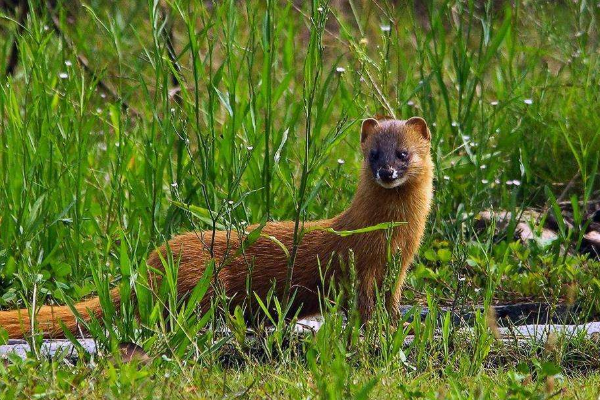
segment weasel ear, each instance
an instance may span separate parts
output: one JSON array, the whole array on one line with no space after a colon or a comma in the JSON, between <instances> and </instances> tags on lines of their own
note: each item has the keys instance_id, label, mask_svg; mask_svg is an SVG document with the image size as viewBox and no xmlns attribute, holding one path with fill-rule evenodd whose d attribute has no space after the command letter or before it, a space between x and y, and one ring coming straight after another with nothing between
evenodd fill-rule
<instances>
[{"instance_id":1,"label":"weasel ear","mask_svg":"<svg viewBox=\"0 0 600 400\"><path fill-rule=\"evenodd\" d=\"M376 119L372 118L368 118L364 120L363 119L361 130L361 143L364 143L368 136L370 136L375 130L378 127L379 123Z\"/></svg>"},{"instance_id":2,"label":"weasel ear","mask_svg":"<svg viewBox=\"0 0 600 400\"><path fill-rule=\"evenodd\" d=\"M414 129L418 131L425 140L430 141L431 139L431 134L426 122L423 118L419 117L412 117L405 122L405 125Z\"/></svg>"}]
</instances>

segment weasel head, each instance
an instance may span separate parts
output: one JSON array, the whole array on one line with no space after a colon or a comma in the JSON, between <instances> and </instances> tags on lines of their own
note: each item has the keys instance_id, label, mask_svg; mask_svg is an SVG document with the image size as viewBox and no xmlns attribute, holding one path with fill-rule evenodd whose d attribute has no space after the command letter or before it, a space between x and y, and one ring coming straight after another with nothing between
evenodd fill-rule
<instances>
[{"instance_id":1,"label":"weasel head","mask_svg":"<svg viewBox=\"0 0 600 400\"><path fill-rule=\"evenodd\" d=\"M427 168L431 168L430 145L431 135L425 120L419 117L413 117L407 120L379 119L370 118L363 121L361 131L361 148L363 153L365 167L372 173L372 177L376 183L387 189L397 188L408 182L418 179Z\"/></svg>"}]
</instances>

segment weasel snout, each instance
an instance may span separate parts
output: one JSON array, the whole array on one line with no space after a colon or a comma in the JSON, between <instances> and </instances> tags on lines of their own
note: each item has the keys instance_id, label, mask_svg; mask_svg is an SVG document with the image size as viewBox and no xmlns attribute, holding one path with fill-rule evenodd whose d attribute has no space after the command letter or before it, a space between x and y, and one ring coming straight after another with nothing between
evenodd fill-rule
<instances>
[{"instance_id":1,"label":"weasel snout","mask_svg":"<svg viewBox=\"0 0 600 400\"><path fill-rule=\"evenodd\" d=\"M384 167L378 169L375 177L378 184L385 188L393 188L398 186L405 182L406 178L403 169L400 169L392 167Z\"/></svg>"}]
</instances>

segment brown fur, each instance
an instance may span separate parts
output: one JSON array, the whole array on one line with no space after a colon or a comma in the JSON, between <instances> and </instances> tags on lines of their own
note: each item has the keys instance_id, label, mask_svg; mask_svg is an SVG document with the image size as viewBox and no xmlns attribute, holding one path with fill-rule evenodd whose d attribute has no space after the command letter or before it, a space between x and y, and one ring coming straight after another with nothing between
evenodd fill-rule
<instances>
[{"instance_id":1,"label":"brown fur","mask_svg":"<svg viewBox=\"0 0 600 400\"><path fill-rule=\"evenodd\" d=\"M418 117L407 121L387 120L375 121L371 119L364 121L360 146L365 157L356 194L349 208L335 218L305 223L304 228L318 226L338 230L352 230L390 221L405 221L406 224L394 228L391 240L393 249L401 252L402 264L397 286L388 299L389 310L397 310L406 271L420 245L431 203L433 166L430 154L429 132L424 121ZM239 241L225 231L217 231L213 239L212 232L191 232L180 235L167 242L175 260L179 260L178 281L178 294L184 295L193 289L204 272L205 265L210 258L209 244L213 242L213 256L217 264L229 259L218 271L218 281L230 298L232 308L246 300L248 267L252 262L251 290L263 299L274 285L276 294L283 297L287 271L287 258L283 250L273 241L262 237L246 249L242 255L232 259L232 255L239 247ZM342 237L318 229L305 234L298 248L291 284L292 291L296 291L293 306L294 310L300 309L300 317L319 313L319 292L323 287L319 271L319 260L323 268L331 258L332 262L325 284L344 275L337 255L347 256L350 249L354 250L358 287L358 306L363 320L369 319L375 304L375 287L381 285L386 273L386 258L387 244L384 230ZM396 189L386 189L377 184L368 166L367 155L378 134L394 132L400 145L410 149L414 156L406 173L408 180ZM77 332L77 320L67 306L44 306L35 314L36 326L47 337L57 337L63 335L59 320L72 332ZM31 332L31 322L26 310L0 312L0 326L7 330L10 338L21 337ZM294 222L269 222L261 232L275 237L291 251L293 244ZM98 297L76 304L77 311L85 318L89 313L99 318L102 314ZM153 268L163 269L158 252L152 252L147 263ZM203 300L203 308L207 307L214 292L212 287ZM115 305L119 303L118 290L111 291ZM164 244L158 251L164 255L167 251Z\"/></svg>"}]
</instances>

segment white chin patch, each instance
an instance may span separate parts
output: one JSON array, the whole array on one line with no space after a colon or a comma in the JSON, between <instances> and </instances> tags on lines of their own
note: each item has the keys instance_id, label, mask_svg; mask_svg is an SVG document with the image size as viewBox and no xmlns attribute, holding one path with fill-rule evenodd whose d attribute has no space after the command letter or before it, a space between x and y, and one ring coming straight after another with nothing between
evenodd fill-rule
<instances>
[{"instance_id":1,"label":"white chin patch","mask_svg":"<svg viewBox=\"0 0 600 400\"><path fill-rule=\"evenodd\" d=\"M407 179L406 175L389 182L385 182L378 178L376 180L377 183L384 188L389 189L395 188L405 183Z\"/></svg>"}]
</instances>

